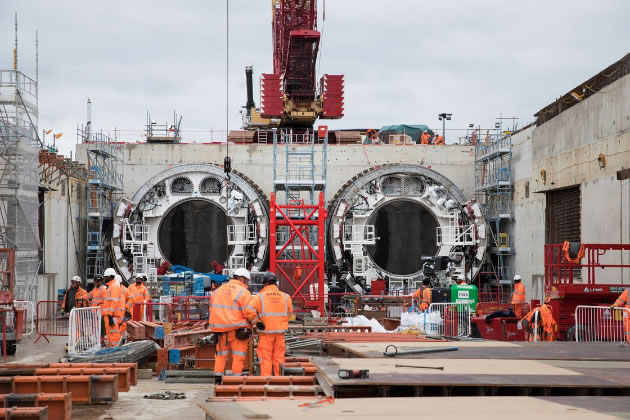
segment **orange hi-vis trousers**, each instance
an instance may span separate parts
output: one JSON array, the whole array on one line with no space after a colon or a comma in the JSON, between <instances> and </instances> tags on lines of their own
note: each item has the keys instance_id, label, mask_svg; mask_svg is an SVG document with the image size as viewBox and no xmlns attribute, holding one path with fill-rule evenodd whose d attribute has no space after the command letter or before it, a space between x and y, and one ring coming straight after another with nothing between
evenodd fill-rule
<instances>
[{"instance_id":1,"label":"orange hi-vis trousers","mask_svg":"<svg viewBox=\"0 0 630 420\"><path fill-rule=\"evenodd\" d=\"M248 340L241 340L237 339L235 334L236 330L232 330L219 333L219 338L216 347L214 371L216 373L225 373L225 367L229 353L232 352L232 374L236 375L240 375L244 368L248 350Z\"/></svg>"},{"instance_id":2,"label":"orange hi-vis trousers","mask_svg":"<svg viewBox=\"0 0 630 420\"><path fill-rule=\"evenodd\" d=\"M286 349L285 342L285 334L267 334L260 332L259 336L257 353L260 365L260 376L272 376L272 366L273 368L273 375L280 376L280 364L285 362L285 353Z\"/></svg>"},{"instance_id":3,"label":"orange hi-vis trousers","mask_svg":"<svg viewBox=\"0 0 630 420\"><path fill-rule=\"evenodd\" d=\"M118 346L122 336L120 331L121 323L121 317L113 317L108 314L105 318L105 322L106 334L108 343L108 347L114 347ZM109 318L111 317L114 319L115 324L112 328L109 324Z\"/></svg>"}]
</instances>

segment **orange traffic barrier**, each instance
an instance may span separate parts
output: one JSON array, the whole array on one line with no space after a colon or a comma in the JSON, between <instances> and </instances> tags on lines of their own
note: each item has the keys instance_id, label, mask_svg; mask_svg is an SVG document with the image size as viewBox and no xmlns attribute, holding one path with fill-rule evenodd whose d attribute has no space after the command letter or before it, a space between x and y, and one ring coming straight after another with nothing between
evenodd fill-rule
<instances>
[{"instance_id":1,"label":"orange traffic barrier","mask_svg":"<svg viewBox=\"0 0 630 420\"><path fill-rule=\"evenodd\" d=\"M118 381L119 375L69 375L65 376L20 376L5 378L0 382L0 388L4 391L10 388L9 392L4 393L23 394L39 394L46 390L55 390L61 393L71 393L71 399L73 403L82 403L89 404L101 402L112 402L118 400Z\"/></svg>"},{"instance_id":2,"label":"orange traffic barrier","mask_svg":"<svg viewBox=\"0 0 630 420\"><path fill-rule=\"evenodd\" d=\"M41 368L35 370L35 375L40 376L54 376L77 375L119 375L118 387L119 392L125 392L130 390L130 368L113 368L103 367L101 368Z\"/></svg>"},{"instance_id":3,"label":"orange traffic barrier","mask_svg":"<svg viewBox=\"0 0 630 420\"><path fill-rule=\"evenodd\" d=\"M38 368L43 368L47 367L52 368L130 368L130 385L137 385L138 375L138 362L132 363L52 363L46 366L38 366Z\"/></svg>"},{"instance_id":4,"label":"orange traffic barrier","mask_svg":"<svg viewBox=\"0 0 630 420\"><path fill-rule=\"evenodd\" d=\"M225 376L222 380L222 385L297 385L316 385L314 376L270 376L266 377L258 376Z\"/></svg>"},{"instance_id":5,"label":"orange traffic barrier","mask_svg":"<svg viewBox=\"0 0 630 420\"><path fill-rule=\"evenodd\" d=\"M14 419L31 420L29 419L38 420L49 420L48 411L48 407L14 407L12 408L4 408L0 409L0 419Z\"/></svg>"}]
</instances>

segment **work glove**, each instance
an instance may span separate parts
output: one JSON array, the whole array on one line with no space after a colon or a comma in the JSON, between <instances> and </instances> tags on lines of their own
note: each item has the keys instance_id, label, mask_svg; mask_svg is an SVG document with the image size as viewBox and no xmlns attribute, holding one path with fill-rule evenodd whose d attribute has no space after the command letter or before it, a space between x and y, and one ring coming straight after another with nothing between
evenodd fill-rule
<instances>
[{"instance_id":1,"label":"work glove","mask_svg":"<svg viewBox=\"0 0 630 420\"><path fill-rule=\"evenodd\" d=\"M113 318L111 317L109 317L109 326L111 327L115 327L115 323Z\"/></svg>"},{"instance_id":2,"label":"work glove","mask_svg":"<svg viewBox=\"0 0 630 420\"><path fill-rule=\"evenodd\" d=\"M264 331L266 327L265 328L265 324L261 321L257 321L259 322L256 322L256 326L258 330L263 331Z\"/></svg>"},{"instance_id":3,"label":"work glove","mask_svg":"<svg viewBox=\"0 0 630 420\"><path fill-rule=\"evenodd\" d=\"M128 311L126 311L124 315L125 318L127 318L131 319L132 317L131 313Z\"/></svg>"}]
</instances>

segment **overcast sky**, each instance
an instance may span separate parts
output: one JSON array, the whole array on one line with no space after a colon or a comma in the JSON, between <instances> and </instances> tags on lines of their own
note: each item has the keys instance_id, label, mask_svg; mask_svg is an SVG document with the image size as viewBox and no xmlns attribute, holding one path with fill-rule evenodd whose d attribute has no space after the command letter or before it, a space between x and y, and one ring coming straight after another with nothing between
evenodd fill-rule
<instances>
[{"instance_id":1,"label":"overcast sky","mask_svg":"<svg viewBox=\"0 0 630 420\"><path fill-rule=\"evenodd\" d=\"M490 127L498 115L520 117L520 126L533 120L534 112L630 52L630 0L431 1L409 0L326 0L326 21L322 22L323 0L319 0L319 30L323 32L320 73L345 74L345 118L327 123L333 128L376 127L396 123L425 124L441 129L437 116L441 111L454 113L449 128L466 128L470 122ZM116 126L126 141L142 140L147 109L160 122L170 121L174 110L183 116L182 127L186 140L208 141L213 129L216 140L224 135L226 127L226 6L224 0L167 1L155 0L113 0L96 2L60 0L0 0L0 68L11 68L14 38L13 13L19 12L19 68L28 75L35 75L35 30L39 30L40 126L64 133L59 143L62 152L69 153L76 141L76 125L86 122L86 99L92 98L94 127L113 132ZM246 101L244 66L254 65L256 81L261 72L272 72L271 11L270 0L230 0L229 129L240 128L240 108ZM462 132L450 132L446 136L450 143ZM256 82L256 102L259 106Z\"/></svg>"}]
</instances>

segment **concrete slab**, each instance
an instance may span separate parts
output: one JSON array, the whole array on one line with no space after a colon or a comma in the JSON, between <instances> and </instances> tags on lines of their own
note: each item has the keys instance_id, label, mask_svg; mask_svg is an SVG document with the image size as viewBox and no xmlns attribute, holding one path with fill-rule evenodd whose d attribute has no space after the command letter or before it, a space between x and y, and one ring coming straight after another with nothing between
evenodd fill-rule
<instances>
[{"instance_id":1,"label":"concrete slab","mask_svg":"<svg viewBox=\"0 0 630 420\"><path fill-rule=\"evenodd\" d=\"M424 397L425 398L353 399L336 399L332 404L324 403L308 410L298 407L305 402L288 400L218 403L200 403L209 420L235 420L268 419L272 420L315 419L381 419L414 420L420 417L447 420L459 420L463 418L478 418L486 420L530 420L534 418L551 418L555 420L606 419L619 418L608 414L604 411L595 412L579 406L573 406L568 398L561 404L549 399L542 399L523 397L498 397L494 398L472 397L452 397L447 400L438 398ZM630 412L630 407L626 406L625 410ZM605 410L606 406L597 408Z\"/></svg>"},{"instance_id":2,"label":"concrete slab","mask_svg":"<svg viewBox=\"0 0 630 420\"><path fill-rule=\"evenodd\" d=\"M371 358L384 358L383 353L388 344L395 344L399 352L418 349L454 346L458 347L458 351L415 355L399 355L395 358L486 359L573 360L596 361L621 361L630 362L630 349L626 346L622 347L614 343L586 343L564 342L535 343L525 342L475 341L469 342L456 342L441 343L427 342L379 343L332 343L328 345L329 354L336 356L341 356Z\"/></svg>"},{"instance_id":3,"label":"concrete slab","mask_svg":"<svg viewBox=\"0 0 630 420\"><path fill-rule=\"evenodd\" d=\"M7 357L7 363L55 363L65 356L65 346L67 343L67 337L48 337L49 343L43 337L36 343L37 334L34 331L31 336L25 337L17 347L16 355Z\"/></svg>"},{"instance_id":4,"label":"concrete slab","mask_svg":"<svg viewBox=\"0 0 630 420\"><path fill-rule=\"evenodd\" d=\"M204 384L168 384L153 379L151 380L139 380L137 386L132 387L129 392L119 393L119 399L114 403L103 405L73 405L72 419L79 420L110 419L114 420L153 419L196 419L203 418L204 412L196 405L201 402L205 402L212 394L211 386ZM143 399L144 395L159 392L168 391L183 392L187 395L185 400L161 400Z\"/></svg>"}]
</instances>

